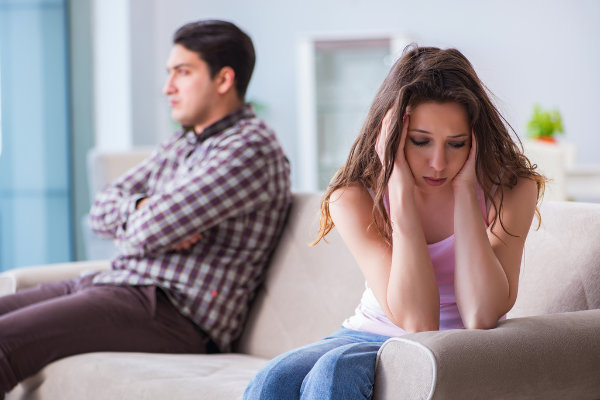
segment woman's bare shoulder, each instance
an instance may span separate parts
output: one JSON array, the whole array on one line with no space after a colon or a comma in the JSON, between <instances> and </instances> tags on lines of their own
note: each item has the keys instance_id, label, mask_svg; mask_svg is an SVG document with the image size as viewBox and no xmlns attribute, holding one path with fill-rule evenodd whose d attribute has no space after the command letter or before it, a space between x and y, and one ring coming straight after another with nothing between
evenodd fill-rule
<instances>
[{"instance_id":1,"label":"woman's bare shoulder","mask_svg":"<svg viewBox=\"0 0 600 400\"><path fill-rule=\"evenodd\" d=\"M345 206L353 204L357 202L362 203L369 199L372 204L372 198L365 186L358 183L354 183L346 186L341 187L333 191L330 197L330 206Z\"/></svg>"},{"instance_id":2,"label":"woman's bare shoulder","mask_svg":"<svg viewBox=\"0 0 600 400\"><path fill-rule=\"evenodd\" d=\"M519 177L516 183L510 187L502 185L502 190L496 190L494 194L494 199L499 202L501 201L505 202L513 202L518 203L523 201L532 200L534 204L537 203L538 192L537 183L536 181L528 177Z\"/></svg>"},{"instance_id":3,"label":"woman's bare shoulder","mask_svg":"<svg viewBox=\"0 0 600 400\"><path fill-rule=\"evenodd\" d=\"M537 202L538 194L537 182L534 180L527 177L520 177L517 181L516 185L509 190L505 194L505 199L513 202L514 203L523 205L523 201L534 206Z\"/></svg>"},{"instance_id":4,"label":"woman's bare shoulder","mask_svg":"<svg viewBox=\"0 0 600 400\"><path fill-rule=\"evenodd\" d=\"M373 200L367 189L363 185L356 183L339 188L332 192L329 202L329 206L332 217L334 220L344 214L351 213L369 213L370 215L373 205Z\"/></svg>"},{"instance_id":5,"label":"woman's bare shoulder","mask_svg":"<svg viewBox=\"0 0 600 400\"><path fill-rule=\"evenodd\" d=\"M536 181L526 177L521 177L511 189L504 188L503 193L496 193L496 200L502 203L502 218L503 226L510 231L525 232L529 229L538 201L538 190ZM490 210L490 221L495 217L495 211L492 207ZM496 227L497 233L503 230Z\"/></svg>"}]
</instances>

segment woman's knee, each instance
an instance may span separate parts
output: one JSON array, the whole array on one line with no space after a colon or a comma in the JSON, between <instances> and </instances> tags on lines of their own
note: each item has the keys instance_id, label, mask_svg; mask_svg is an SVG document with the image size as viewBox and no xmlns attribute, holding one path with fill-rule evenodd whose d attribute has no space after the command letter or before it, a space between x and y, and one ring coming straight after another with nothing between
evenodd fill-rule
<instances>
[{"instance_id":1,"label":"woman's knee","mask_svg":"<svg viewBox=\"0 0 600 400\"><path fill-rule=\"evenodd\" d=\"M300 388L304 378L314 363L305 359L302 355L297 352L290 352L277 357L266 364L255 376L248 385L244 394L244 399L262 399L266 400L275 399L295 399L299 398Z\"/></svg>"},{"instance_id":2,"label":"woman's knee","mask_svg":"<svg viewBox=\"0 0 600 400\"><path fill-rule=\"evenodd\" d=\"M354 399L370 398L373 386L375 361L380 344L359 343L341 347L331 351L322 356L307 375L301 387L301 392L304 397L311 399L341 398Z\"/></svg>"}]
</instances>

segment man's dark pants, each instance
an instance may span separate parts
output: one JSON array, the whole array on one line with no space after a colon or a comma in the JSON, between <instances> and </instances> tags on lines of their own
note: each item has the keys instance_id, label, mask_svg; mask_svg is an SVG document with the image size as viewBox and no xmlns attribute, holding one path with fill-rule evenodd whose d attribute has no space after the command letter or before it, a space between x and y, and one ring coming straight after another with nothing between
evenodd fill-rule
<instances>
[{"instance_id":1,"label":"man's dark pants","mask_svg":"<svg viewBox=\"0 0 600 400\"><path fill-rule=\"evenodd\" d=\"M93 274L73 280L46 284L0 298L0 398L22 380L34 374L52 361L75 354L99 351L117 351L171 353L203 353L215 346L196 325L177 311L162 290L152 286L122 286L108 285L96 286L92 284Z\"/></svg>"}]
</instances>

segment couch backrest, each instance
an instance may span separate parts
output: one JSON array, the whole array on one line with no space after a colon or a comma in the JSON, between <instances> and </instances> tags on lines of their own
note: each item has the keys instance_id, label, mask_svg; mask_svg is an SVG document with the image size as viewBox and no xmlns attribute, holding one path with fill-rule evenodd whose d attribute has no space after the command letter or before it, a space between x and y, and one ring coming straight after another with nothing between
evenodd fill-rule
<instances>
[{"instance_id":1,"label":"couch backrest","mask_svg":"<svg viewBox=\"0 0 600 400\"><path fill-rule=\"evenodd\" d=\"M107 184L112 182L130 169L138 165L145 159L151 155L153 149L148 147L140 147L126 151L104 151L94 148L89 151L87 155L88 181L89 190L91 199Z\"/></svg>"},{"instance_id":2,"label":"couch backrest","mask_svg":"<svg viewBox=\"0 0 600 400\"><path fill-rule=\"evenodd\" d=\"M364 288L364 281L358 266L335 230L327 236L328 243L320 243L314 247L307 246L315 236L318 226L320 194L303 194L295 193L288 221L273 257L263 287L259 290L244 332L236 348L240 352L269 358L286 351L322 338L337 329L345 319L353 313ZM600 204L561 202L547 202L541 207L542 221L541 228L536 230L537 222L535 218L525 246L517 303L508 316L515 317L600 308Z\"/></svg>"},{"instance_id":3,"label":"couch backrest","mask_svg":"<svg viewBox=\"0 0 600 400\"><path fill-rule=\"evenodd\" d=\"M569 202L550 202L544 203L541 209L541 227L536 231L537 220L535 219L527 239L521 270L519 289L516 304L507 316L511 318L525 316L600 308L600 204Z\"/></svg>"},{"instance_id":4,"label":"couch backrest","mask_svg":"<svg viewBox=\"0 0 600 400\"><path fill-rule=\"evenodd\" d=\"M269 358L286 351L325 337L340 327L344 319L351 315L359 301L364 287L364 280L357 264L334 229L327 237L327 242L321 242L312 248L308 245L316 236L319 224L319 206L322 194L294 193L289 217L267 272L265 281L258 293L250 313L245 330L235 349L240 352Z\"/></svg>"}]
</instances>

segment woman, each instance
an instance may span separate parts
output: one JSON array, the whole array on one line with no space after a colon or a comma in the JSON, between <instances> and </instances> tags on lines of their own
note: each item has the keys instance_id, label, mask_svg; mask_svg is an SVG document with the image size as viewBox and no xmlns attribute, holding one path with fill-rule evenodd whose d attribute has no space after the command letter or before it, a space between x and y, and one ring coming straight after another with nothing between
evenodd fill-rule
<instances>
[{"instance_id":1,"label":"woman","mask_svg":"<svg viewBox=\"0 0 600 400\"><path fill-rule=\"evenodd\" d=\"M516 299L521 258L526 237L544 187L544 180L518 148L468 60L456 49L444 50L411 46L395 64L376 95L365 124L345 164L332 180L321 204L322 216L318 242L335 226L358 263L366 280L366 289L355 314L343 323L343 327L328 338L282 355L269 362L253 379L245 393L247 399L368 399L372 397L376 355L379 348L389 337L415 332L455 328L490 329L511 309Z\"/></svg>"}]
</instances>

